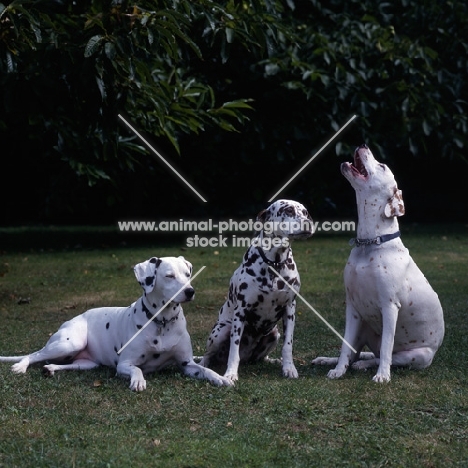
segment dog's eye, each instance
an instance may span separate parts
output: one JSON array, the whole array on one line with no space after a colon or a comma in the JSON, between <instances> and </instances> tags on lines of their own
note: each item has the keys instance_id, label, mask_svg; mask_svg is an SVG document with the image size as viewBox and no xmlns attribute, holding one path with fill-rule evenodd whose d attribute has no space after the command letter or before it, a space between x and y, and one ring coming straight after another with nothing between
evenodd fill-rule
<instances>
[{"instance_id":1,"label":"dog's eye","mask_svg":"<svg viewBox=\"0 0 468 468\"><path fill-rule=\"evenodd\" d=\"M168 278L175 279L175 274L167 274L166 277Z\"/></svg>"},{"instance_id":2,"label":"dog's eye","mask_svg":"<svg viewBox=\"0 0 468 468\"><path fill-rule=\"evenodd\" d=\"M386 165L384 164L379 163L379 165L385 172L386 168Z\"/></svg>"},{"instance_id":3,"label":"dog's eye","mask_svg":"<svg viewBox=\"0 0 468 468\"><path fill-rule=\"evenodd\" d=\"M189 278L190 278L191 274L190 276L190 273L186 273L186 277Z\"/></svg>"}]
</instances>

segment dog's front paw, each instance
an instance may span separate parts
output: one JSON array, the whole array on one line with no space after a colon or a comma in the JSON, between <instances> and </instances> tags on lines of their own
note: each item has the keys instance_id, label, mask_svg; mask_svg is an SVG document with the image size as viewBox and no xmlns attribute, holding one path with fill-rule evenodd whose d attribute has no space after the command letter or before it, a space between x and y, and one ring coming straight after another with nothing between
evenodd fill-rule
<instances>
[{"instance_id":1,"label":"dog's front paw","mask_svg":"<svg viewBox=\"0 0 468 468\"><path fill-rule=\"evenodd\" d=\"M338 379L342 377L345 374L346 370L347 369L342 369L336 368L331 370L330 370L327 375L328 378L333 379Z\"/></svg>"},{"instance_id":2,"label":"dog's front paw","mask_svg":"<svg viewBox=\"0 0 468 468\"><path fill-rule=\"evenodd\" d=\"M391 378L390 379L390 374L386 375L386 374L377 373L373 378L372 380L375 382L380 383L386 383L390 382Z\"/></svg>"},{"instance_id":3,"label":"dog's front paw","mask_svg":"<svg viewBox=\"0 0 468 468\"><path fill-rule=\"evenodd\" d=\"M133 391L144 391L146 388L146 380L142 379L133 379L132 381L131 379L130 389Z\"/></svg>"},{"instance_id":4,"label":"dog's front paw","mask_svg":"<svg viewBox=\"0 0 468 468\"><path fill-rule=\"evenodd\" d=\"M231 381L232 383L233 384L238 381L238 374L236 373L226 373L223 377Z\"/></svg>"},{"instance_id":5,"label":"dog's front paw","mask_svg":"<svg viewBox=\"0 0 468 468\"><path fill-rule=\"evenodd\" d=\"M235 385L235 382L232 380L228 378L221 376L218 377L211 382L218 386L226 386L231 387Z\"/></svg>"},{"instance_id":6,"label":"dog's front paw","mask_svg":"<svg viewBox=\"0 0 468 468\"><path fill-rule=\"evenodd\" d=\"M283 373L283 376L289 378L298 378L298 373L294 365L291 366L287 367L286 367L282 369Z\"/></svg>"}]
</instances>

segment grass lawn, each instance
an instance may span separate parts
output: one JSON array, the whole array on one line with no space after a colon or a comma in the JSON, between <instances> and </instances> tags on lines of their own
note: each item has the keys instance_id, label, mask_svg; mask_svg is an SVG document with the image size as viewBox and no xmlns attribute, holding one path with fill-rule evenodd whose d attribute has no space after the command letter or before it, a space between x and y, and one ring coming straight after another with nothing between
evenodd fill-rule
<instances>
[{"instance_id":1,"label":"grass lawn","mask_svg":"<svg viewBox=\"0 0 468 468\"><path fill-rule=\"evenodd\" d=\"M105 368L84 372L63 372L50 379L43 378L39 367L30 368L25 375L13 375L8 364L0 364L0 467L222 467L226 466L243 467L431 467L468 466L468 274L468 231L467 226L403 227L403 241L441 299L445 314L446 337L431 367L423 371L392 369L392 382L382 385L372 382L373 372L349 371L342 380L331 381L326 378L327 368L314 368L308 363L318 355L338 355L341 341L302 303L298 301L294 356L300 377L296 380L285 380L278 365L262 364L240 367L240 380L234 388L217 388L205 382L185 378L175 368L148 376L148 389L140 394L129 391L128 382L115 377L115 370ZM127 305L140 296L131 266L152 256L183 255L194 264L194 272L203 266L207 267L194 281L196 300L184 306L195 354L203 354L205 342L227 292L229 278L243 256L243 248L183 249L184 243L160 247L156 237L153 247L114 243L100 248L14 248L11 231L7 247L0 245L0 354L23 354L39 349L62 322L94 306ZM302 279L301 294L341 333L344 329L344 297L342 273L350 248L346 237L321 235L292 246ZM75 244L81 243L78 233Z\"/></svg>"}]
</instances>

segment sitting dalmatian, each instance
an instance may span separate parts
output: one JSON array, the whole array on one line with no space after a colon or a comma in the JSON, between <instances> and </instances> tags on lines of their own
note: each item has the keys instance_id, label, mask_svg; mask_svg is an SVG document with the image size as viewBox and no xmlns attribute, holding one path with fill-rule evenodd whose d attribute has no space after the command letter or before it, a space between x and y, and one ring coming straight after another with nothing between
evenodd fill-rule
<instances>
[{"instance_id":1,"label":"sitting dalmatian","mask_svg":"<svg viewBox=\"0 0 468 468\"><path fill-rule=\"evenodd\" d=\"M277 324L281 318L283 322L284 340L282 352L282 365L283 375L290 378L298 378L298 373L293 362L292 352L295 317L295 292L285 284L285 280L298 293L300 286L300 278L294 261L290 244L293 239L304 239L313 235L313 222L306 208L300 203L289 200L278 200L257 215L257 221L264 227L254 239L244 256L243 261L231 278L227 301L220 309L218 319L207 341L206 351L200 363L204 368L216 364L228 364L224 376L234 382L238 380L238 367L240 363L264 360L269 361L268 354L275 349L280 337Z\"/></svg>"}]
</instances>

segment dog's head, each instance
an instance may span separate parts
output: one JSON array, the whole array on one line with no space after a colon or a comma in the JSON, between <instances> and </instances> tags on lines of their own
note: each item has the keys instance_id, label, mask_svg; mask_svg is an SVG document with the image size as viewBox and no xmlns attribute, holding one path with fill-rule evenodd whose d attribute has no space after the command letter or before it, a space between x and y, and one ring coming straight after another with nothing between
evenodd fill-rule
<instances>
[{"instance_id":1,"label":"dog's head","mask_svg":"<svg viewBox=\"0 0 468 468\"><path fill-rule=\"evenodd\" d=\"M274 202L266 209L261 211L257 216L257 220L263 224L263 231L266 235L273 236L285 237L293 239L304 239L312 236L314 227L312 219L307 210L302 204L292 200L281 199Z\"/></svg>"},{"instance_id":2,"label":"dog's head","mask_svg":"<svg viewBox=\"0 0 468 468\"><path fill-rule=\"evenodd\" d=\"M393 174L387 166L377 161L368 147L365 144L360 146L355 150L353 163L346 162L341 164L341 172L357 192L364 192L369 199L375 193L375 201L380 203L382 198L385 198L384 215L387 217L401 216L405 213L405 209L402 197L402 192L398 188Z\"/></svg>"},{"instance_id":3,"label":"dog's head","mask_svg":"<svg viewBox=\"0 0 468 468\"><path fill-rule=\"evenodd\" d=\"M135 265L134 272L138 282L142 286L145 295L149 296L153 294L159 298L166 302L170 300L176 303L187 302L194 299L195 292L190 283L192 271L192 265L181 256L177 257L164 257L160 258L154 257L144 262Z\"/></svg>"}]
</instances>

